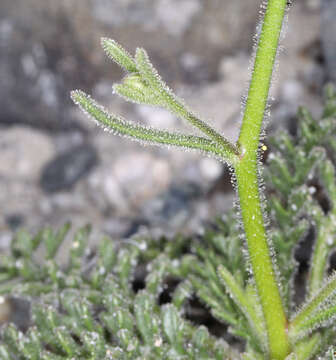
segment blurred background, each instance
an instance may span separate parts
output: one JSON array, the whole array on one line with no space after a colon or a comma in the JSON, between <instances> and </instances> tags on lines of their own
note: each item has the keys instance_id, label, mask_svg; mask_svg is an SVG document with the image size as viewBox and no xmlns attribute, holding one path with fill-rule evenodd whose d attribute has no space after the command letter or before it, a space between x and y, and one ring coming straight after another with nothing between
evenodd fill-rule
<instances>
[{"instance_id":1,"label":"blurred background","mask_svg":"<svg viewBox=\"0 0 336 360\"><path fill-rule=\"evenodd\" d=\"M78 88L85 90L112 111L130 120L161 128L194 131L164 110L129 104L112 94L112 83L122 79L122 71L107 59L100 46L101 36L114 38L132 53L138 45L144 47L163 78L194 110L233 140L237 137L241 116L242 97L247 91L250 60L261 0L0 0L0 251L8 246L14 231L23 227L33 232L46 225L56 227L70 220L76 227L90 222L97 233L105 233L116 239L130 236L142 228L159 229L169 235L179 232L191 233L200 232L206 223L232 206L233 195L228 169L217 161L196 154L158 148L142 147L136 143L107 134L93 125L70 101L69 91ZM298 105L307 105L315 115L320 112L322 90L325 83L336 79L336 0L294 0L288 23L284 26L287 33L279 59L279 66L272 90L272 120L267 132L293 126Z\"/></svg>"}]
</instances>

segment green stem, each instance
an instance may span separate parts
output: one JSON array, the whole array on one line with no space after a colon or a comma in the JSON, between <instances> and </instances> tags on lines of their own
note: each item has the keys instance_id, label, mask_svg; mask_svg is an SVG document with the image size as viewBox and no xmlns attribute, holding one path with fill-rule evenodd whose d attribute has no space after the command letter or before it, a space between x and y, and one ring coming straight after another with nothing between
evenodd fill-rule
<instances>
[{"instance_id":1,"label":"green stem","mask_svg":"<svg viewBox=\"0 0 336 360\"><path fill-rule=\"evenodd\" d=\"M239 155L239 148L224 137L220 134L213 128L193 114L193 113L186 108L186 106L173 97L172 97L170 102L167 104L167 108L173 113L177 116L181 118L186 120L199 129L212 140L220 146L227 150L232 156Z\"/></svg>"},{"instance_id":2,"label":"green stem","mask_svg":"<svg viewBox=\"0 0 336 360\"><path fill-rule=\"evenodd\" d=\"M235 171L242 218L254 277L265 320L270 354L271 359L283 359L288 355L290 348L287 333L287 322L276 278L266 234L259 190L258 171L258 149L263 120L268 98L269 91L278 44L287 2L286 0L269 0L260 37L242 125L238 142L242 152L240 160L235 166Z\"/></svg>"}]
</instances>

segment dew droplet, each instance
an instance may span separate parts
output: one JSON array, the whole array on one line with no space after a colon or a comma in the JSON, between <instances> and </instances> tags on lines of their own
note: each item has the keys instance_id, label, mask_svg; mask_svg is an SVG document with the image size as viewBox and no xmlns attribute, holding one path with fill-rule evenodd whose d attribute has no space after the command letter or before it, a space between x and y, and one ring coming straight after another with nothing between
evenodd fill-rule
<instances>
[{"instance_id":1,"label":"dew droplet","mask_svg":"<svg viewBox=\"0 0 336 360\"><path fill-rule=\"evenodd\" d=\"M130 352L134 350L135 350L135 345L131 343L130 343L127 348L127 351Z\"/></svg>"},{"instance_id":2,"label":"dew droplet","mask_svg":"<svg viewBox=\"0 0 336 360\"><path fill-rule=\"evenodd\" d=\"M162 344L162 338L161 337L157 337L154 342L154 346L156 347L160 347Z\"/></svg>"},{"instance_id":3,"label":"dew droplet","mask_svg":"<svg viewBox=\"0 0 336 360\"><path fill-rule=\"evenodd\" d=\"M316 187L312 186L311 187L310 186L308 190L311 195L315 194L316 192Z\"/></svg>"},{"instance_id":4,"label":"dew droplet","mask_svg":"<svg viewBox=\"0 0 336 360\"><path fill-rule=\"evenodd\" d=\"M329 236L328 236L326 240L327 245L332 246L333 245L334 241L333 237Z\"/></svg>"},{"instance_id":5,"label":"dew droplet","mask_svg":"<svg viewBox=\"0 0 336 360\"><path fill-rule=\"evenodd\" d=\"M147 245L146 242L140 242L138 245L138 246L141 251L145 251L147 249Z\"/></svg>"},{"instance_id":6,"label":"dew droplet","mask_svg":"<svg viewBox=\"0 0 336 360\"><path fill-rule=\"evenodd\" d=\"M79 248L80 244L79 241L74 241L72 245L73 248L75 249Z\"/></svg>"}]
</instances>

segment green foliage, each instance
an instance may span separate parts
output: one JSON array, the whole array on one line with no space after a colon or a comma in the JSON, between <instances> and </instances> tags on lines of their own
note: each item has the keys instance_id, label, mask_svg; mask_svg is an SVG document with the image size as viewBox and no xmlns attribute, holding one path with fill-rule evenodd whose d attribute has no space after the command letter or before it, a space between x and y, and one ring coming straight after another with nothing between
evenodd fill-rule
<instances>
[{"instance_id":1,"label":"green foliage","mask_svg":"<svg viewBox=\"0 0 336 360\"><path fill-rule=\"evenodd\" d=\"M73 91L71 94L73 101L80 106L82 110L94 119L103 128L116 134L129 137L138 141L158 145L168 145L180 147L186 149L198 150L230 163L234 162L234 160L238 153L238 148L232 144L216 131L190 111L183 102L168 87L163 81L156 70L151 63L145 49L136 49L135 59L124 49L113 40L104 38L102 41L102 46L109 57L123 68L128 73L121 84L116 84L113 86L114 92L122 97L126 100L140 104L153 105L163 107L182 119L189 122L193 126L197 128L208 137L203 137L173 133L146 127L126 121L118 116L108 114L106 110L98 104L82 91Z\"/></svg>"},{"instance_id":2,"label":"green foliage","mask_svg":"<svg viewBox=\"0 0 336 360\"><path fill-rule=\"evenodd\" d=\"M61 266L53 259L57 250L66 237L70 225L66 225L54 234L49 228L32 237L22 232L18 233L12 244L11 255L1 258L0 275L6 274L6 281L1 282L0 293L25 298L31 301L31 323L28 331L24 334L11 323L3 329L0 349L1 359L143 359L222 359L226 356L235 354L223 340L213 338L205 326L195 326L183 317L184 306L192 291L190 281L183 281L173 290L171 302L159 306L159 297L167 284L167 280L180 272L173 259L180 250L165 239L134 239L130 242L113 243L110 239L104 238L94 252L89 254L86 250L89 233L89 227L82 228L74 234L69 258L66 265ZM146 271L147 266L148 271L141 289L135 290L135 279L139 271ZM45 248L44 260L36 260L35 253L39 245ZM186 240L181 245L185 246Z\"/></svg>"},{"instance_id":3,"label":"green foliage","mask_svg":"<svg viewBox=\"0 0 336 360\"><path fill-rule=\"evenodd\" d=\"M194 126L205 135L201 138L188 135L181 135L135 125L108 113L86 94L81 91L74 91L70 94L76 104L106 130L133 138L137 141L160 145L171 145L189 149L197 149L228 163L233 168L237 185L241 216L257 295L253 300L255 308L261 307L262 316L253 317L259 324L253 324L253 328L266 329L266 343L265 352L276 360L282 360L291 351L287 331L287 320L275 274L274 264L270 255L270 247L265 229L258 175L259 174L258 163L259 142L267 100L284 17L287 5L287 0L269 0L267 6L260 35L241 129L238 141L234 144L188 109L184 102L173 93L163 81L150 61L146 51L140 48L136 49L134 58L113 40L103 39L102 43L107 55L128 72L122 83L114 86L115 92L127 100L142 104L153 105L162 107Z\"/></svg>"},{"instance_id":4,"label":"green foliage","mask_svg":"<svg viewBox=\"0 0 336 360\"><path fill-rule=\"evenodd\" d=\"M307 291L311 297L320 287L325 277L328 265L328 260L335 245L336 214L335 159L335 135L336 130L335 115L335 92L330 85L326 90L326 105L321 119L315 120L305 108L300 108L298 114L298 126L296 139L285 133L278 134L277 139L271 139L274 149L268 157L268 166L265 173L267 181L271 194L269 205L274 224L271 234L274 245L278 248L278 263L283 277L282 286L287 305L288 312L291 304L289 300L296 266L293 256L294 249L299 240L310 230L314 232L316 238ZM293 262L288 262L288 258L292 258Z\"/></svg>"},{"instance_id":5,"label":"green foliage","mask_svg":"<svg viewBox=\"0 0 336 360\"><path fill-rule=\"evenodd\" d=\"M107 238L102 239L97 248L87 252L87 246L90 227L85 227L72 235L72 244L67 265L61 265L54 259L63 242L69 240L70 224L55 232L46 228L33 237L21 230L12 242L10 254L0 258L0 295L27 298L31 303L31 324L25 334L11 323L2 330L1 359L145 359L265 359L267 347L261 309L257 299L256 289L249 273L239 221L235 215L228 214L200 237L167 239L141 235L128 241L114 242ZM270 191L269 231L273 240L282 287L282 295L287 305L287 312L291 317L290 334L293 347L292 359L311 359L327 349L335 340L332 320L335 313L335 274L325 283L329 257L336 245L328 240L335 228L329 226L328 220L333 214L335 194L335 156L332 147L336 130L336 96L332 89L328 87L325 112L319 121L313 120L307 111L301 108L298 114L298 131L295 137L284 133L271 140L272 146L265 171L266 186ZM307 300L294 312L294 280L296 265L294 253L300 241L304 239L309 230L314 228L315 242L313 257L316 263L324 263L323 274L317 285L317 290L310 294L312 268L307 283ZM222 339L210 334L208 329L191 321L192 300L196 298L208 308L214 318L227 326L230 333L245 344L245 352L240 355ZM324 237L323 244L329 250L316 253L322 233ZM333 359L333 350L329 349L324 358ZM326 197L328 206L321 199L322 195ZM162 293L169 299L162 301ZM316 153L324 155L317 158Z\"/></svg>"},{"instance_id":6,"label":"green foliage","mask_svg":"<svg viewBox=\"0 0 336 360\"><path fill-rule=\"evenodd\" d=\"M330 255L335 250L336 208L335 156L336 152L336 95L333 87L327 87L325 110L317 122L305 108L299 109L297 136L284 133L272 141L274 147L268 157L265 175L269 201L267 208L263 203L261 172L259 164L261 130L286 4L286 0L269 0L265 14L241 130L237 143L233 144L189 110L163 81L151 63L145 50L137 49L134 58L113 40L103 39L102 44L108 56L128 72L122 83L114 86L114 91L128 101L162 107L199 129L203 133L202 137L142 127L110 114L82 91L75 91L70 95L76 104L106 130L147 143L198 150L228 163L235 174L240 211L238 216L228 215L199 238L154 239L144 236L116 243L105 237L93 252L88 251L89 226L74 233L67 265L59 265L55 259L70 230L69 223L55 233L50 229L44 229L35 236L20 231L12 243L10 254L0 258L0 295L8 297L25 297L31 304L31 322L26 332L11 323L3 328L0 349L1 358L14 360L65 359L228 359L310 360L324 352L324 359L335 359L335 333L334 320L336 316L336 274L328 276ZM315 237L304 300L296 311L294 285L297 266L294 255L298 245L308 237ZM227 331L240 340L238 348L244 347L242 354L219 337L210 334L213 329L199 324L190 312L195 300L200 301L218 322L228 325ZM268 215L269 225L264 221Z\"/></svg>"}]
</instances>

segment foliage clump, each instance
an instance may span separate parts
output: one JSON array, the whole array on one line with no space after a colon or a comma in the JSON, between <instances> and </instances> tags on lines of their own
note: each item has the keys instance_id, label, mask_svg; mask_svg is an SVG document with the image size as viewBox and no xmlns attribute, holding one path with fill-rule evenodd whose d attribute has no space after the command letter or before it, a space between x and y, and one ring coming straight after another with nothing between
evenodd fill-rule
<instances>
[{"instance_id":1,"label":"foliage clump","mask_svg":"<svg viewBox=\"0 0 336 360\"><path fill-rule=\"evenodd\" d=\"M207 230L203 236L188 238L180 236L173 239L157 238L141 235L125 241L116 242L104 237L96 249L88 250L89 226L78 230L72 237L72 245L67 264L60 265L54 258L70 231L69 223L55 233L48 227L33 237L21 230L12 242L9 256L2 256L0 260L0 295L7 297L26 298L31 304L31 318L28 329L19 329L13 324L6 325L1 332L0 359L8 360L74 359L265 359L267 347L261 309L257 299L256 289L249 272L249 261L246 256L238 218L229 213ZM269 220L268 231L274 245L274 253L277 258L277 275L281 284L281 295L291 322L289 329L294 353L287 359L312 359L324 352L324 359L334 359L334 350L328 347L336 342L333 320L335 316L335 276L325 280L330 271L329 259L335 248L336 183L335 179L336 149L336 96L332 87L327 87L325 110L319 120L315 120L306 109L301 108L298 113L296 135L290 135L284 132L272 139L265 169ZM301 241L308 237L313 237L314 243L310 268L307 274L306 300L294 311L296 263L295 252ZM192 314L196 298L218 322L228 325L228 331L241 342L232 347L223 339L225 326L214 334Z\"/></svg>"},{"instance_id":2,"label":"foliage clump","mask_svg":"<svg viewBox=\"0 0 336 360\"><path fill-rule=\"evenodd\" d=\"M178 272L176 263L172 260L178 248L167 243L162 244L162 240L134 239L130 242L115 244L108 238L104 238L94 252L86 253L89 227L82 228L74 234L68 264L64 266L58 265L54 258L69 229L69 225L66 225L56 233L47 228L32 237L23 232L18 233L12 244L11 256L1 258L1 293L31 300L31 322L28 330L24 333L11 324L3 329L0 350L1 359L166 359L182 359L207 358L222 359L228 352L228 347L223 340L214 338L204 326L195 327L182 316L184 305L192 290L190 282L186 281L177 286L169 303L159 305L159 297L167 285L167 278L175 276ZM43 261L37 261L34 256L38 245L45 246L45 256ZM139 276L139 272L145 276Z\"/></svg>"},{"instance_id":3,"label":"foliage clump","mask_svg":"<svg viewBox=\"0 0 336 360\"><path fill-rule=\"evenodd\" d=\"M108 55L128 73L122 83L114 86L115 92L130 101L163 107L200 130L203 136L173 133L132 123L108 112L82 91L72 91L72 100L106 130L146 143L193 149L227 162L231 167L239 201L239 220L229 215L215 231L209 231L202 238L154 239L133 239L116 244L105 238L93 255L87 252L88 228L81 229L74 238L67 266L60 266L53 259L68 230L68 225L55 234L47 228L34 237L21 232L12 244L11 255L1 260L0 293L32 297L32 324L24 334L10 324L3 332L0 354L6 359L71 359L75 358L152 359L230 359L309 360L317 356L335 343L336 293L336 273L328 276L330 256L335 247L335 201L336 197L335 170L336 97L333 89L328 86L325 111L318 122L304 109L300 110L296 138L284 134L274 141L274 151L269 155L266 180L270 193L265 193L259 153L267 147L259 142L263 137L263 123L282 27L288 4L287 0L269 0L266 5L239 137L234 144L192 112L165 84L151 63L145 50L137 49L134 58L113 40L103 39L103 46ZM307 279L307 289L297 310L294 300L295 251L301 241L311 237L314 242ZM197 323L190 313L193 297L203 303L218 321L229 325L228 332L241 340L240 352L223 341L223 333L210 335L211 328ZM45 260L40 262L33 256L42 243L45 247ZM334 358L334 348L329 348L324 359ZM272 198L266 209L264 196Z\"/></svg>"}]
</instances>

